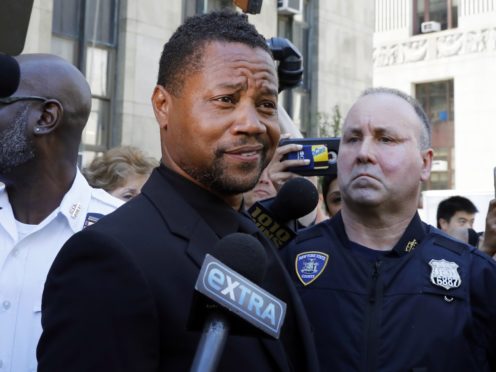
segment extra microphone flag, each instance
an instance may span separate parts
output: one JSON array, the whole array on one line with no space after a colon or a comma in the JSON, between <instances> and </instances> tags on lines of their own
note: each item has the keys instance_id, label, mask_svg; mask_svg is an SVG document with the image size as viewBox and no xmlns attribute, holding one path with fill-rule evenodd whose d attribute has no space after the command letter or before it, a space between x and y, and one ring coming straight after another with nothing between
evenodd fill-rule
<instances>
[{"instance_id":1,"label":"extra microphone flag","mask_svg":"<svg viewBox=\"0 0 496 372\"><path fill-rule=\"evenodd\" d=\"M286 312L286 303L277 298L265 290L244 277L207 253L195 286L196 290L228 310L234 313L259 329L277 339L279 338L280 333L284 320Z\"/></svg>"}]
</instances>

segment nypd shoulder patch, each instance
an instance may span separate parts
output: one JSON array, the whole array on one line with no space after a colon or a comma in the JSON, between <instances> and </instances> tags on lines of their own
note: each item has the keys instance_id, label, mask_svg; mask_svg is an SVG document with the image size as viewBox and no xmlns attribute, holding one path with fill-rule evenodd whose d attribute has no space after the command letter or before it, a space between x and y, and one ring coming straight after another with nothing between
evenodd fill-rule
<instances>
[{"instance_id":1,"label":"nypd shoulder patch","mask_svg":"<svg viewBox=\"0 0 496 372\"><path fill-rule=\"evenodd\" d=\"M301 281L303 285L307 286L313 282L321 275L325 268L327 264L329 259L329 255L325 253L316 251L309 251L300 253L296 256L295 263L295 268L297 277Z\"/></svg>"},{"instance_id":2,"label":"nypd shoulder patch","mask_svg":"<svg viewBox=\"0 0 496 372\"><path fill-rule=\"evenodd\" d=\"M102 215L104 214L91 212L87 214L83 225L83 229L94 224L95 223L102 217L105 215Z\"/></svg>"}]
</instances>

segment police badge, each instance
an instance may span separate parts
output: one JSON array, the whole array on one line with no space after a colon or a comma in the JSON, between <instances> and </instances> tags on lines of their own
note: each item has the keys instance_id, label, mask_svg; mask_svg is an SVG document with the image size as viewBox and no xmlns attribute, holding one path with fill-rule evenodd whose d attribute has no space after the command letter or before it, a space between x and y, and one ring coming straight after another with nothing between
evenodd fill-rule
<instances>
[{"instance_id":1,"label":"police badge","mask_svg":"<svg viewBox=\"0 0 496 372\"><path fill-rule=\"evenodd\" d=\"M297 255L295 261L295 267L297 276L303 285L307 286L314 281L321 275L327 264L329 257L329 255L325 253L314 251L310 251L308 252L303 252Z\"/></svg>"},{"instance_id":2,"label":"police badge","mask_svg":"<svg viewBox=\"0 0 496 372\"><path fill-rule=\"evenodd\" d=\"M431 259L429 263L431 267L431 272L430 276L431 282L435 285L445 288L447 290L454 288L458 288L461 284L461 278L457 270L459 266L454 262L450 262L443 259L437 260Z\"/></svg>"}]
</instances>

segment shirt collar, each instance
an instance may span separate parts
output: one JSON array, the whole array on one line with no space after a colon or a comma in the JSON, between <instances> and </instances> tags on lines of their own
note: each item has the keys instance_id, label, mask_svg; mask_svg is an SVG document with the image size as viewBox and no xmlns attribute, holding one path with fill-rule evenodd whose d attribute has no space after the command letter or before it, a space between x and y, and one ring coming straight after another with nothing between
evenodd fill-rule
<instances>
[{"instance_id":1,"label":"shirt collar","mask_svg":"<svg viewBox=\"0 0 496 372\"><path fill-rule=\"evenodd\" d=\"M69 226L74 233L78 231L82 230L85 218L89 205L93 190L79 170L77 169L75 178L70 188L63 198L60 205L45 218L38 226L41 228L49 223L58 216L61 215L66 219ZM0 188L0 201L4 208L11 208L8 200L8 196L4 184ZM13 219L9 226L4 226L12 235L15 230L15 222ZM8 212L13 215L12 211Z\"/></svg>"},{"instance_id":2,"label":"shirt collar","mask_svg":"<svg viewBox=\"0 0 496 372\"><path fill-rule=\"evenodd\" d=\"M194 208L202 217L219 238L244 228L246 224L242 214L235 210L224 201L212 193L171 170L161 163L158 169L159 174L166 179L183 198L185 202ZM252 225L256 231L256 225Z\"/></svg>"},{"instance_id":3,"label":"shirt collar","mask_svg":"<svg viewBox=\"0 0 496 372\"><path fill-rule=\"evenodd\" d=\"M0 224L7 232L14 241L17 239L17 235L16 231L15 220L13 214L12 208L9 201L5 186L2 182L0 185Z\"/></svg>"},{"instance_id":4,"label":"shirt collar","mask_svg":"<svg viewBox=\"0 0 496 372\"><path fill-rule=\"evenodd\" d=\"M71 187L65 195L60 205L59 210L60 214L64 216L72 230L75 232L82 230L92 195L93 188L88 183L79 170L77 169L75 178Z\"/></svg>"},{"instance_id":5,"label":"shirt collar","mask_svg":"<svg viewBox=\"0 0 496 372\"><path fill-rule=\"evenodd\" d=\"M399 240L395 245L391 251L391 255L401 256L412 251L420 244L427 234L425 223L422 222L418 213L415 213L407 228ZM336 232L343 246L349 248L352 244L347 236L342 218L341 212L338 212L331 220L331 226Z\"/></svg>"}]
</instances>

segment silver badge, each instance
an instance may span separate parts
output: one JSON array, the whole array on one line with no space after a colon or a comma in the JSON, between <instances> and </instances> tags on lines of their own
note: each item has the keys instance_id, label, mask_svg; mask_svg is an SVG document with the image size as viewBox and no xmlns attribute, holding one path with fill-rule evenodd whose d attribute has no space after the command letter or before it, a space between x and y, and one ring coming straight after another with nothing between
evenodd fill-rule
<instances>
[{"instance_id":1,"label":"silver badge","mask_svg":"<svg viewBox=\"0 0 496 372\"><path fill-rule=\"evenodd\" d=\"M429 263L432 269L430 276L431 282L435 285L442 287L448 290L452 288L458 288L461 284L461 278L457 270L459 266L456 263L447 261L443 259L437 260L431 259Z\"/></svg>"}]
</instances>

